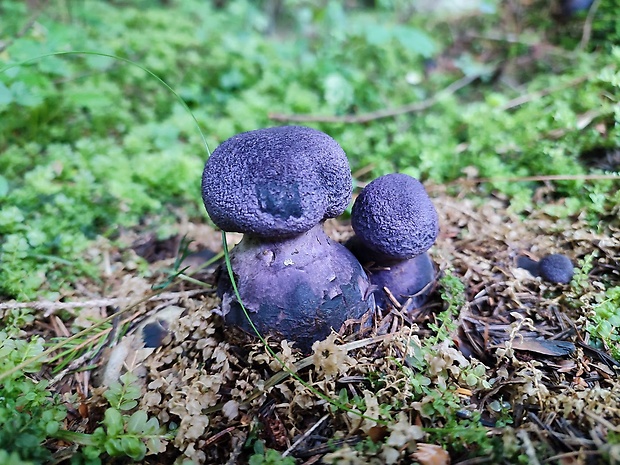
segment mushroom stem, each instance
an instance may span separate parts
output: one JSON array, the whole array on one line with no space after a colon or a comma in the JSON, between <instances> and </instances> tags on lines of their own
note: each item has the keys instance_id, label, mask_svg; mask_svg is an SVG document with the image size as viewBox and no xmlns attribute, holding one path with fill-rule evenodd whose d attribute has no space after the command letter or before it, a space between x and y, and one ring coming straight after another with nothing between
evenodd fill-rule
<instances>
[{"instance_id":1,"label":"mushroom stem","mask_svg":"<svg viewBox=\"0 0 620 465\"><path fill-rule=\"evenodd\" d=\"M288 239L264 239L246 234L240 243L231 251L230 260L240 297L254 324L262 334L276 334L295 342L302 351L309 352L313 343L328 336L332 329L338 330L347 319L361 319L365 313L374 309L374 299L369 293L369 281L362 267L350 251L326 235L320 223L305 233ZM230 280L223 273L218 286L218 293L222 298L222 313L226 321L247 331L253 331L235 295Z\"/></svg>"},{"instance_id":2,"label":"mushroom stem","mask_svg":"<svg viewBox=\"0 0 620 465\"><path fill-rule=\"evenodd\" d=\"M375 303L380 307L384 307L390 301L385 292L386 287L401 305L410 299L409 308L413 309L421 307L428 299L435 287L428 285L435 281L435 267L430 257L426 252L409 259L395 259L375 252L365 246L355 235L346 245L364 266L372 286Z\"/></svg>"}]
</instances>

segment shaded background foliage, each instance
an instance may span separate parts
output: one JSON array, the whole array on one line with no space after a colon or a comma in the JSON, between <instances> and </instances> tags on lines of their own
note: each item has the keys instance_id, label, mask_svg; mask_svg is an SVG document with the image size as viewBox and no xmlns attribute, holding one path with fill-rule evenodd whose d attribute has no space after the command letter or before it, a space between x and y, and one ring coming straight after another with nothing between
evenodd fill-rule
<instances>
[{"instance_id":1,"label":"shaded background foliage","mask_svg":"<svg viewBox=\"0 0 620 465\"><path fill-rule=\"evenodd\" d=\"M7 66L47 54L76 50L101 52L128 58L151 70L176 90L193 111L212 148L235 133L277 124L269 115L301 113L348 116L424 101L463 76L477 76L471 85L441 98L429 109L363 123L306 123L331 134L346 150L359 182L397 170L437 184L473 174L483 177L547 175L575 175L619 169L613 156L618 146L617 110L619 50L615 0L600 2L588 44L579 47L586 12L562 16L562 1L549 7L547 2L462 2L469 8L424 11L425 3L400 0L307 2L302 0L226 1L186 1L150 2L2 2L2 63ZM144 71L119 60L88 54L47 56L7 70L0 75L0 295L22 299L67 292L69 283L86 274L96 279L97 257L88 255L88 245L98 237L116 239L119 229L136 227L148 216L156 216L160 235L169 234L181 210L193 220L204 221L198 186L202 166L207 155L193 121L175 97ZM580 181L559 182L558 194L567 197L565 215L584 210L593 212L593 222L603 203L618 201L614 182L593 184ZM531 183L498 183L484 185L483 195L499 190L513 200L514 208L525 213L532 208ZM530 96L522 106L512 99Z\"/></svg>"}]
</instances>

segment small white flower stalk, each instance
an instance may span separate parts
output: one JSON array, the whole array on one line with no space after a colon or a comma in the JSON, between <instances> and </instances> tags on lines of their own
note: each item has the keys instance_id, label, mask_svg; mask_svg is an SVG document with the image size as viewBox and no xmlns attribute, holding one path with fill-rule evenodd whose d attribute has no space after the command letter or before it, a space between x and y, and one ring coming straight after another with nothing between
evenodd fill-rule
<instances>
[{"instance_id":1,"label":"small white flower stalk","mask_svg":"<svg viewBox=\"0 0 620 465\"><path fill-rule=\"evenodd\" d=\"M347 354L347 350L342 345L336 344L337 333L331 333L325 340L315 342L312 346L313 353L312 358L313 363L317 371L325 376L325 378L332 378L337 375L345 372L352 365L353 361Z\"/></svg>"}]
</instances>

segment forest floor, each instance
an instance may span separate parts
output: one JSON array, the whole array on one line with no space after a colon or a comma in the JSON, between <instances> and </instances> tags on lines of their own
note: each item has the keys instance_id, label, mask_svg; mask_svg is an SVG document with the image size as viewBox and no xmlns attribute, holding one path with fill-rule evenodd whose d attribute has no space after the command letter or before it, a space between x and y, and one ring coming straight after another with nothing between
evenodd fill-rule
<instances>
[{"instance_id":1,"label":"forest floor","mask_svg":"<svg viewBox=\"0 0 620 465\"><path fill-rule=\"evenodd\" d=\"M99 320L115 307L127 310L105 334L107 349L93 352L80 363L98 368L57 377L56 390L83 392L90 415L75 413L69 428L86 432L104 409L102 376L109 385L127 370L135 374L141 389L140 408L177 431L161 456L147 456L146 463L165 463L178 455L203 463L236 463L265 450L264 463L289 463L269 460L269 448L297 459L297 463L417 463L425 464L486 463L601 463L618 459L617 433L620 422L620 365L604 346L591 344L593 317L601 303L601 279L620 285L620 225L616 220L593 228L579 218L559 219L541 211L561 206L549 185L536 191L536 203L547 205L525 217L512 214L502 199L491 195L484 201L466 194L474 187L462 184L460 196L448 195L445 187L429 185L428 189L440 216L440 235L430 253L438 268L438 284L428 304L419 309L395 308L378 309L371 329L361 333L332 335L311 356L305 358L288 344L267 338L287 370L256 339L226 327L217 313L220 302L213 290L215 264L194 273L192 279L176 280L166 289L154 294L152 285L163 282L177 260L181 236L165 241L127 233L128 250L108 250L107 305L95 301L89 315ZM519 255L537 259L549 253L564 253L578 266L572 282L566 285L548 284L516 265ZM185 234L192 250L221 251L220 234L209 227L187 224ZM344 241L353 233L346 223L329 220L325 228L334 239ZM151 278L137 277L131 267L136 253L150 260ZM78 318L88 318L89 285L84 285L83 294L72 299L86 303ZM36 332L60 331L62 320L51 317L53 324L37 325ZM155 322L160 330L155 344L144 328ZM179 266L191 265L181 277L189 276L200 260L193 259ZM122 338L117 330L129 321L130 329ZM157 348L144 349L144 341L149 337ZM229 235L229 244L240 237ZM460 289L453 277L465 285Z\"/></svg>"},{"instance_id":2,"label":"forest floor","mask_svg":"<svg viewBox=\"0 0 620 465\"><path fill-rule=\"evenodd\" d=\"M3 0L0 11L0 127L0 464L68 463L86 465L106 463L309 464L476 464L480 463L583 464L620 463L620 54L617 16L620 0L577 2L526 0L461 2L469 8L457 12L450 3L391 2L278 0L67 2ZM440 235L429 253L437 267L437 279L429 301L421 309L400 305L378 309L367 329L339 328L310 355L295 350L295 344L268 337L266 343L223 324L214 285L223 261L222 238L205 214L200 193L201 173L212 149L237 133L282 124L305 124L329 134L345 150L353 173L354 193L377 177L398 171L423 182L440 214ZM576 268L569 284L550 284L517 265L555 252L567 255ZM352 234L347 214L324 225L333 239L344 243ZM231 247L241 235L227 234Z\"/></svg>"}]
</instances>

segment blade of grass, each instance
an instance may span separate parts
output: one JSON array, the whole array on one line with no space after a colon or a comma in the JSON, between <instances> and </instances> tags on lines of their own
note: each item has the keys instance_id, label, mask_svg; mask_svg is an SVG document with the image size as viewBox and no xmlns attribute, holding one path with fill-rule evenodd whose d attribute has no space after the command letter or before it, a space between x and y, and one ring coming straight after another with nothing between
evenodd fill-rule
<instances>
[{"instance_id":1,"label":"blade of grass","mask_svg":"<svg viewBox=\"0 0 620 465\"><path fill-rule=\"evenodd\" d=\"M226 233L222 230L222 241L225 261L228 275L232 285L235 296L243 312L251 327L269 354L282 366L285 376L291 376L316 396L333 406L337 408L365 419L370 420L382 425L387 425L386 421L368 416L339 402L327 395L319 391L306 382L294 371L288 368L286 364L273 350L267 343L264 337L256 327L251 319L248 311L244 305L237 286L233 271L228 247L226 237ZM303 360L301 366L309 366L312 362L311 356Z\"/></svg>"}]
</instances>

